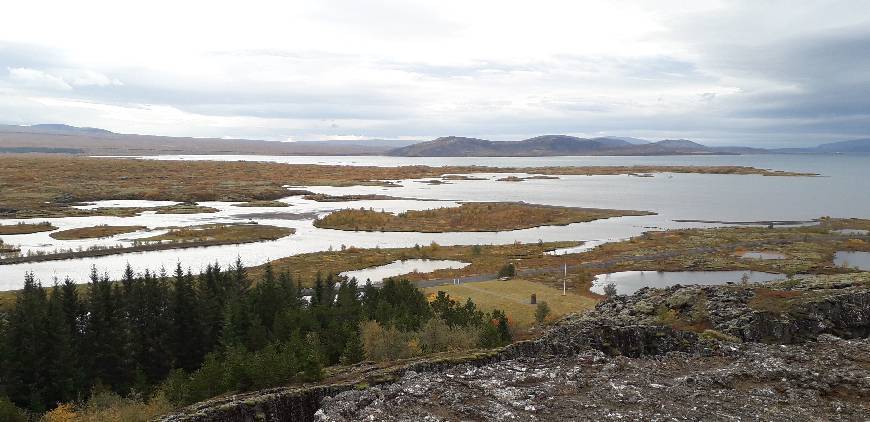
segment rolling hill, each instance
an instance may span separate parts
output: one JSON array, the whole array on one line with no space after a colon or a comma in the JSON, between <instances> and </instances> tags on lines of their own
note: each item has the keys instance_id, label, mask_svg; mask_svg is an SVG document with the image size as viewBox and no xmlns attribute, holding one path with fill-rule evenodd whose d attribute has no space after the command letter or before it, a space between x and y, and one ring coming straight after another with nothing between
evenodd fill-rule
<instances>
[{"instance_id":1,"label":"rolling hill","mask_svg":"<svg viewBox=\"0 0 870 422\"><path fill-rule=\"evenodd\" d=\"M633 143L623 139L611 137L591 138L582 138L565 135L544 135L520 141L490 141L481 139L450 136L391 150L387 155L412 157L435 156L560 156L583 155L691 155L714 154L734 154L735 152L720 148L712 148L687 140L666 140L657 142Z\"/></svg>"}]
</instances>

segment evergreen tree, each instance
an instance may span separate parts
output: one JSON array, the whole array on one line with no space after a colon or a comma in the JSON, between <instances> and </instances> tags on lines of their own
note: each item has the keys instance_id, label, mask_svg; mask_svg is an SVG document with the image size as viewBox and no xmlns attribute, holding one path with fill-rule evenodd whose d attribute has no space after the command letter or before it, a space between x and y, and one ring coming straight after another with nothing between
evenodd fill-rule
<instances>
[{"instance_id":1,"label":"evergreen tree","mask_svg":"<svg viewBox=\"0 0 870 422\"><path fill-rule=\"evenodd\" d=\"M78 378L75 364L77 353L74 347L74 333L70 332L64 310L62 294L59 286L55 283L49 302L47 320L48 329L46 342L51 348L45 352L51 353L48 370L50 375L46 387L45 401L53 405L75 399L75 394L79 386L75 384Z\"/></svg>"},{"instance_id":2,"label":"evergreen tree","mask_svg":"<svg viewBox=\"0 0 870 422\"><path fill-rule=\"evenodd\" d=\"M340 357L340 363L344 365L351 365L362 361L365 357L365 352L360 337L358 325L354 325L346 324L344 328L345 340L345 345Z\"/></svg>"},{"instance_id":3,"label":"evergreen tree","mask_svg":"<svg viewBox=\"0 0 870 422\"><path fill-rule=\"evenodd\" d=\"M185 274L179 262L176 268L173 280L173 290L169 304L170 313L172 317L172 324L170 325L169 342L174 360L175 367L191 371L199 367L202 361L204 354L201 348L200 335L202 331L196 294L193 285L193 277L189 272Z\"/></svg>"},{"instance_id":4,"label":"evergreen tree","mask_svg":"<svg viewBox=\"0 0 870 422\"><path fill-rule=\"evenodd\" d=\"M45 353L53 347L49 342L50 334L48 303L45 292L29 272L25 277L23 289L18 294L14 311L10 314L7 338L7 349L9 364L4 365L7 392L12 401L23 405L32 410L43 411L53 398L47 388L52 377L50 353Z\"/></svg>"},{"instance_id":5,"label":"evergreen tree","mask_svg":"<svg viewBox=\"0 0 870 422\"><path fill-rule=\"evenodd\" d=\"M264 270L264 275L262 279L254 288L253 292L254 308L259 315L259 319L262 326L272 328L275 318L283 304L277 281L271 264L267 263Z\"/></svg>"},{"instance_id":6,"label":"evergreen tree","mask_svg":"<svg viewBox=\"0 0 870 422\"><path fill-rule=\"evenodd\" d=\"M207 266L204 273L200 274L197 287L199 300L200 314L202 325L202 345L205 350L214 350L219 343L224 322L225 309L227 305L227 293L226 278L218 263Z\"/></svg>"},{"instance_id":7,"label":"evergreen tree","mask_svg":"<svg viewBox=\"0 0 870 422\"><path fill-rule=\"evenodd\" d=\"M107 275L99 276L94 266L91 272L90 281L88 285L88 300L85 337L82 349L83 355L88 361L88 379L92 386L102 382L116 391L124 391L128 388L132 369L127 360L128 354L125 335L128 331L123 316L123 309L121 297L116 291Z\"/></svg>"},{"instance_id":8,"label":"evergreen tree","mask_svg":"<svg viewBox=\"0 0 870 422\"><path fill-rule=\"evenodd\" d=\"M136 282L135 293L135 299L130 302L130 308L132 352L143 375L148 383L158 382L166 377L172 365L172 360L166 357L173 356L173 351L169 343L169 335L174 324L172 316L169 312L169 291L165 276L159 276L146 270Z\"/></svg>"}]
</instances>

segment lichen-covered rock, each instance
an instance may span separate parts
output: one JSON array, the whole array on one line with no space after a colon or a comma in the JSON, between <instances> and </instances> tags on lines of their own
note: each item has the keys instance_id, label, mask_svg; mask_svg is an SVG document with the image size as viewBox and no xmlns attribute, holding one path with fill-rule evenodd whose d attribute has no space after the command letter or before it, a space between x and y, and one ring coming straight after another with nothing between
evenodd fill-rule
<instances>
[{"instance_id":1,"label":"lichen-covered rock","mask_svg":"<svg viewBox=\"0 0 870 422\"><path fill-rule=\"evenodd\" d=\"M870 411L870 376L866 363L870 357L870 344L867 340L851 341L828 337L816 342L786 346L749 343L724 346L709 355L672 352L660 356L640 358L612 357L594 349L568 357L530 357L513 359L479 367L462 365L434 373L409 372L396 382L359 391L347 391L324 400L314 419L323 422L352 421L439 421L472 420L490 421L625 420L865 420Z\"/></svg>"}]
</instances>

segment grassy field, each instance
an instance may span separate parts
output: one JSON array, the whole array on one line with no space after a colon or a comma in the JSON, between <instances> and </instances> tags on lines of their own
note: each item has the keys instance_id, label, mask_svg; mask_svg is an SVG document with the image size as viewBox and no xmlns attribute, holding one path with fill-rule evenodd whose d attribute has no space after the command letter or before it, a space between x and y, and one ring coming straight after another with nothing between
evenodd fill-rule
<instances>
[{"instance_id":1,"label":"grassy field","mask_svg":"<svg viewBox=\"0 0 870 422\"><path fill-rule=\"evenodd\" d=\"M65 230L52 233L49 236L55 239L62 240L71 240L97 238L102 238L114 236L120 234L135 232L147 228L143 226L119 226L99 225L97 226L85 227Z\"/></svg>"},{"instance_id":2,"label":"grassy field","mask_svg":"<svg viewBox=\"0 0 870 422\"><path fill-rule=\"evenodd\" d=\"M593 308L598 301L593 298L572 293L563 296L561 289L554 288L547 285L523 279L518 278L504 281L495 280L454 285L439 286L423 289L426 294L435 294L439 291L443 291L462 303L469 297L483 310L502 309L516 323L519 328L527 327L535 323L534 315L536 306L530 304L530 294L536 294L538 303L546 301L551 310L550 319L554 319L569 313L587 310Z\"/></svg>"},{"instance_id":3,"label":"grassy field","mask_svg":"<svg viewBox=\"0 0 870 422\"><path fill-rule=\"evenodd\" d=\"M411 231L416 232L485 231L498 231L522 229L548 225L563 225L621 216L640 215L650 215L650 212L547 206L519 203L465 203L458 207L450 207L416 211L407 211L399 214L361 209L347 209L334 212L314 222L315 227L356 231L387 231L396 232Z\"/></svg>"},{"instance_id":4,"label":"grassy field","mask_svg":"<svg viewBox=\"0 0 870 422\"><path fill-rule=\"evenodd\" d=\"M545 175L612 175L638 173L660 173L753 174L769 176L794 176L807 174L774 171L740 166L627 166L555 167L525 168L462 166L431 167L425 166L383 167L366 166L300 165L258 162L168 161L38 155L0 155L0 218L23 218L62 214L74 203L104 200L166 200L184 202L217 201L244 202L258 200L273 200L289 195L285 185L329 186L371 185L391 185L384 181L441 177L446 175L481 172L496 173L529 173Z\"/></svg>"},{"instance_id":5,"label":"grassy field","mask_svg":"<svg viewBox=\"0 0 870 422\"><path fill-rule=\"evenodd\" d=\"M20 223L9 225L0 225L0 235L12 235L29 234L56 230L58 228L47 222L43 222L39 223Z\"/></svg>"}]
</instances>

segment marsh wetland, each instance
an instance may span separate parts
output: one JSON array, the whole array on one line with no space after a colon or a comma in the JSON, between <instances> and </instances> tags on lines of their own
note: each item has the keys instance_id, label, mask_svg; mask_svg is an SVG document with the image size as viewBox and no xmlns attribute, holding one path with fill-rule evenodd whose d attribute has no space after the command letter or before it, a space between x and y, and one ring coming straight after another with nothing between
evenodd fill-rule
<instances>
[{"instance_id":1,"label":"marsh wetland","mask_svg":"<svg viewBox=\"0 0 870 422\"><path fill-rule=\"evenodd\" d=\"M508 245L518 243L575 242L561 258L576 266L580 253L605 254L624 243L641 242L640 255L664 249L710 247L707 237L644 243L644 236L675 236L666 230L724 227L737 231L732 243L742 236L740 227L728 228L727 221L759 222L755 227L764 228L766 221L817 221L821 216L858 217L870 215L870 198L853 194L868 174L868 157L768 156L662 157L560 157L420 159L391 157L255 157L233 156L190 157L169 156L144 159L7 156L0 174L2 219L0 233L7 261L0 261L0 277L6 290L18 288L25 272L31 272L44 282L67 275L83 283L93 266L117 278L126 262L140 269L170 267L180 260L195 269L217 262L225 265L242 256L250 266L294 256L352 249L413 250L415 246ZM655 268L639 268L635 261L622 262L615 270L648 270L705 267L737 270L750 267L782 274L817 271L810 263L833 260L834 249L816 250L811 239L772 249L750 239L744 247L698 258L691 254L658 259ZM186 228L252 226L252 222L284 233L280 236L206 236L207 244L174 239L175 248L134 249ZM840 236L839 243L865 236L862 224L837 223L821 231ZM23 171L32 166L55 169L44 173ZM793 236L823 236L810 228ZM853 265L863 266L860 254L847 261ZM513 175L522 183L499 182ZM424 179L445 181L437 184L413 182ZM386 265L393 261L373 261L371 266ZM842 252L864 247L854 243ZM336 272L362 269L337 267Z\"/></svg>"}]
</instances>

